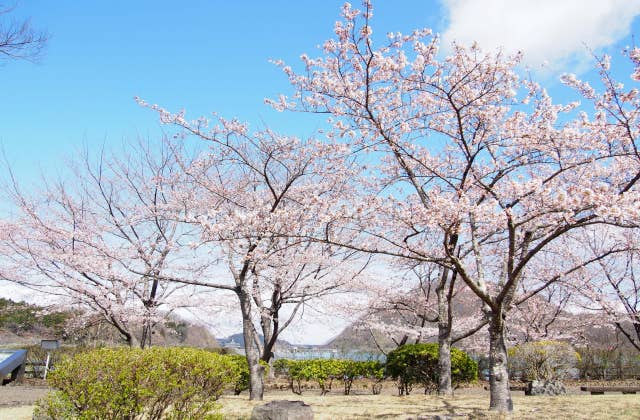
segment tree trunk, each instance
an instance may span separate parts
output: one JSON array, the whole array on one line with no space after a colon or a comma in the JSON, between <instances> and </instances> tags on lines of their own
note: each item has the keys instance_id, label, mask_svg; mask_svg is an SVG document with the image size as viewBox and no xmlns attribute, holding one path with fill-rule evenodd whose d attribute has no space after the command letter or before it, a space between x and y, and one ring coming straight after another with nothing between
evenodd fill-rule
<instances>
[{"instance_id":1,"label":"tree trunk","mask_svg":"<svg viewBox=\"0 0 640 420\"><path fill-rule=\"evenodd\" d=\"M268 363L272 360L274 347L280 331L278 329L278 314L277 311L271 316L261 315L261 325L263 337L263 350L261 356L261 360Z\"/></svg>"},{"instance_id":2,"label":"tree trunk","mask_svg":"<svg viewBox=\"0 0 640 420\"><path fill-rule=\"evenodd\" d=\"M260 350L257 343L255 342L257 334L251 316L251 295L242 290L237 290L236 292L240 301L242 315L244 344L245 348L245 353L249 367L250 378L249 383L250 400L263 400L264 388L263 378L264 368L260 363Z\"/></svg>"},{"instance_id":3,"label":"tree trunk","mask_svg":"<svg viewBox=\"0 0 640 420\"><path fill-rule=\"evenodd\" d=\"M264 388L263 378L264 372L264 367L259 363L259 359L257 353L256 353L253 358L246 357L249 363L250 381L250 387L249 391L250 393L249 400L263 400Z\"/></svg>"},{"instance_id":4,"label":"tree trunk","mask_svg":"<svg viewBox=\"0 0 640 420\"><path fill-rule=\"evenodd\" d=\"M269 368L267 377L271 380L275 379L275 371L273 365L274 360L272 357L268 362L268 364Z\"/></svg>"},{"instance_id":5,"label":"tree trunk","mask_svg":"<svg viewBox=\"0 0 640 420\"><path fill-rule=\"evenodd\" d=\"M143 326L142 335L140 343L140 347L143 349L147 347L151 347L151 337L152 329L149 320L145 320Z\"/></svg>"},{"instance_id":6,"label":"tree trunk","mask_svg":"<svg viewBox=\"0 0 640 420\"><path fill-rule=\"evenodd\" d=\"M447 396L453 396L451 368L452 319L452 315L450 305L451 294L447 293L449 270L443 270L439 284L436 290L438 310L438 344L439 348L438 363L438 395ZM455 281L452 278L451 282Z\"/></svg>"},{"instance_id":7,"label":"tree trunk","mask_svg":"<svg viewBox=\"0 0 640 420\"><path fill-rule=\"evenodd\" d=\"M449 327L443 328L439 325L439 332L438 343L439 347L438 364L439 383L438 384L438 395L445 396L452 396L453 394L451 368L451 331Z\"/></svg>"},{"instance_id":8,"label":"tree trunk","mask_svg":"<svg viewBox=\"0 0 640 420\"><path fill-rule=\"evenodd\" d=\"M153 324L151 320L151 313L155 306L155 301L159 282L157 278L154 278L150 292L149 297L144 303L145 307L145 319L143 323L143 328L141 341L139 346L143 349L146 347L151 347L151 341L153 330Z\"/></svg>"},{"instance_id":9,"label":"tree trunk","mask_svg":"<svg viewBox=\"0 0 640 420\"><path fill-rule=\"evenodd\" d=\"M141 347L141 343L138 340L134 333L130 332L126 327L122 325L113 317L111 317L110 320L111 325L116 328L129 347L132 348Z\"/></svg>"},{"instance_id":10,"label":"tree trunk","mask_svg":"<svg viewBox=\"0 0 640 420\"><path fill-rule=\"evenodd\" d=\"M509 412L513 411L513 404L510 392L509 385L507 365L507 351L504 338L504 324L501 311L491 313L491 319L489 327L490 343L489 365L490 371L490 411Z\"/></svg>"},{"instance_id":11,"label":"tree trunk","mask_svg":"<svg viewBox=\"0 0 640 420\"><path fill-rule=\"evenodd\" d=\"M139 348L137 347L143 348L142 343L136 338L134 334L130 334L126 336L125 335L125 339L127 343L127 345L131 348Z\"/></svg>"}]
</instances>

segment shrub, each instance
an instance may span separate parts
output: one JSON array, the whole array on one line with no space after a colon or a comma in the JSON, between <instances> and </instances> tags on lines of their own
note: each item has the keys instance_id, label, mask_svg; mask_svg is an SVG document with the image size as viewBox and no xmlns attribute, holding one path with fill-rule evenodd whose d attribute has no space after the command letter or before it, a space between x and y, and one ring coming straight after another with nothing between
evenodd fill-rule
<instances>
[{"instance_id":1,"label":"shrub","mask_svg":"<svg viewBox=\"0 0 640 420\"><path fill-rule=\"evenodd\" d=\"M47 416L51 418L104 419L152 419L169 418L173 419L214 418L212 411L218 408L216 401L225 387L233 382L237 373L236 366L228 357L203 350L183 348L154 348L148 349L104 348L80 354L59 363L49 377L49 383L55 390L37 404L35 416Z\"/></svg>"},{"instance_id":2,"label":"shrub","mask_svg":"<svg viewBox=\"0 0 640 420\"><path fill-rule=\"evenodd\" d=\"M274 370L274 374L277 376L283 376L288 377L289 371L289 364L291 360L282 358L284 359L277 359L273 361L272 366Z\"/></svg>"},{"instance_id":3,"label":"shrub","mask_svg":"<svg viewBox=\"0 0 640 420\"><path fill-rule=\"evenodd\" d=\"M365 364L365 376L372 381L371 388L374 395L380 394L382 387L382 382L385 377L385 365L378 361L368 361L366 362L361 362Z\"/></svg>"},{"instance_id":4,"label":"shrub","mask_svg":"<svg viewBox=\"0 0 640 420\"><path fill-rule=\"evenodd\" d=\"M288 376L290 388L292 392L298 395L302 395L302 388L301 384L302 380L309 380L308 374L308 370L304 369L305 363L308 361L304 360L289 360L283 359L286 361L280 364Z\"/></svg>"},{"instance_id":5,"label":"shrub","mask_svg":"<svg viewBox=\"0 0 640 420\"><path fill-rule=\"evenodd\" d=\"M233 387L234 395L239 395L243 391L249 389L250 383L250 373L247 359L245 356L234 354L225 356L234 364L235 374L235 379L233 383ZM267 363L261 360L259 363L265 368L264 375L268 375L269 366Z\"/></svg>"},{"instance_id":6,"label":"shrub","mask_svg":"<svg viewBox=\"0 0 640 420\"><path fill-rule=\"evenodd\" d=\"M439 380L438 361L439 352L437 343L404 344L388 354L386 365L386 374L398 381L399 395L409 395L414 385L418 384L423 385L426 393L436 388ZM451 348L451 372L453 385L457 387L460 383L473 381L477 379L478 369L477 363L470 358L466 353L456 348Z\"/></svg>"},{"instance_id":7,"label":"shrub","mask_svg":"<svg viewBox=\"0 0 640 420\"><path fill-rule=\"evenodd\" d=\"M321 391L321 395L326 395L331 389L334 378L340 378L343 371L343 360L337 359L311 359L306 362L303 369L305 376L317 383Z\"/></svg>"},{"instance_id":8,"label":"shrub","mask_svg":"<svg viewBox=\"0 0 640 420\"><path fill-rule=\"evenodd\" d=\"M580 355L580 360L577 366L579 373L581 379L626 380L627 379L640 379L640 356L637 351L631 349L583 347L576 350Z\"/></svg>"},{"instance_id":9,"label":"shrub","mask_svg":"<svg viewBox=\"0 0 640 420\"><path fill-rule=\"evenodd\" d=\"M373 394L378 394L381 388L380 383L384 378L384 365L377 361L364 361L342 360L340 375L342 378L344 385L344 394L349 396L354 379L367 378L373 381L372 388Z\"/></svg>"},{"instance_id":10,"label":"shrub","mask_svg":"<svg viewBox=\"0 0 640 420\"><path fill-rule=\"evenodd\" d=\"M299 395L303 394L301 383L303 380L308 381L312 380L316 382L320 388L322 396L326 394L331 390L333 379L338 378L341 372L340 367L341 360L333 359L310 359L306 360L288 360L286 364L290 383L291 391Z\"/></svg>"},{"instance_id":11,"label":"shrub","mask_svg":"<svg viewBox=\"0 0 640 420\"><path fill-rule=\"evenodd\" d=\"M526 343L513 347L508 350L510 372L512 377L521 377L525 380L555 380L565 378L571 369L575 369L580 361L580 355L568 343L556 341L539 341Z\"/></svg>"},{"instance_id":12,"label":"shrub","mask_svg":"<svg viewBox=\"0 0 640 420\"><path fill-rule=\"evenodd\" d=\"M373 394L380 393L380 383L384 378L384 365L377 361L356 361L348 359L319 359L297 360L279 359L274 362L273 366L276 374L288 377L291 390L298 395L302 395L302 381L316 381L323 395L327 394L331 389L334 380L343 380L345 395L350 395L354 379L365 378L370 379L374 382L372 388Z\"/></svg>"}]
</instances>

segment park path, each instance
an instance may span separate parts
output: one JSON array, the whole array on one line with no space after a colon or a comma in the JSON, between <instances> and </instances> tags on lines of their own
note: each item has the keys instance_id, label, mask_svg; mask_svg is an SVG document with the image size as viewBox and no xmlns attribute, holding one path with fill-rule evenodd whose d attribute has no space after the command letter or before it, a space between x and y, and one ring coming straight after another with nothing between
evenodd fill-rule
<instances>
[{"instance_id":1,"label":"park path","mask_svg":"<svg viewBox=\"0 0 640 420\"><path fill-rule=\"evenodd\" d=\"M17 384L18 385L9 384L0 387L0 420L14 420L31 419L32 417L34 403L48 392L49 388L43 385Z\"/></svg>"}]
</instances>

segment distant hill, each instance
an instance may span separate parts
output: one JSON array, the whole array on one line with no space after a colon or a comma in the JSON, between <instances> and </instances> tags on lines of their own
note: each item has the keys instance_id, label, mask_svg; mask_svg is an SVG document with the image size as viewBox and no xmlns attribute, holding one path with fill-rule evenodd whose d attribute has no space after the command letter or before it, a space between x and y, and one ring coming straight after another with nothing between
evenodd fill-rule
<instances>
[{"instance_id":1,"label":"distant hill","mask_svg":"<svg viewBox=\"0 0 640 420\"><path fill-rule=\"evenodd\" d=\"M562 311L561 320L550 326L556 331L571 331L570 333L575 339L574 346L579 347L588 347L596 349L605 349L614 347L622 349L632 350L633 348L624 337L611 326L611 328L602 327L599 314L578 314ZM351 351L376 352L382 349L386 351L394 349L396 345L390 337L381 332L364 327L362 320L357 320L342 331L339 335L322 347L337 349L341 351L353 350ZM390 311L382 315L378 314L381 323L396 324L402 323L402 318ZM472 313L472 308L462 303L458 303L454 308L455 317ZM471 339L460 341L456 346L473 351L468 345ZM545 300L534 297L532 303L537 306L548 305ZM522 337L517 337L518 332L512 332L515 338L521 341ZM436 336L424 341L437 341ZM476 334L487 334L483 330Z\"/></svg>"},{"instance_id":2,"label":"distant hill","mask_svg":"<svg viewBox=\"0 0 640 420\"><path fill-rule=\"evenodd\" d=\"M18 302L8 299L0 298L0 343L5 344L21 344L24 342L31 342L33 337L40 337L45 338L63 336L66 322L74 315L70 312L58 311L51 312L43 310L44 308L24 302Z\"/></svg>"},{"instance_id":3,"label":"distant hill","mask_svg":"<svg viewBox=\"0 0 640 420\"><path fill-rule=\"evenodd\" d=\"M74 329L70 327L69 321L79 314L71 311L51 311L37 305L0 298L0 345L21 345L38 344L41 339L48 339L55 338L70 343L83 343L122 344L122 340L113 327L97 318L95 323ZM153 330L152 345L167 346L174 346L179 345L196 347L217 348L219 344L213 335L204 327L173 316L162 325L157 325Z\"/></svg>"}]
</instances>

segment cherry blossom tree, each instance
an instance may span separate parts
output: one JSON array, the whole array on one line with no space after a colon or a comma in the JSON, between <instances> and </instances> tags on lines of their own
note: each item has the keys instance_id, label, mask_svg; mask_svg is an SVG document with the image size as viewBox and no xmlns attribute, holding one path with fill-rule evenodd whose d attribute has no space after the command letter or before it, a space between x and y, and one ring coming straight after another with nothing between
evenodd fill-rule
<instances>
[{"instance_id":1,"label":"cherry blossom tree","mask_svg":"<svg viewBox=\"0 0 640 420\"><path fill-rule=\"evenodd\" d=\"M461 283L446 283L443 288L441 270L437 265L427 264L414 267L397 281L388 283L385 287L370 285L366 288L371 295L368 311L357 323L358 328L368 330L381 351L378 336L388 337L394 345L399 346L411 341L417 343L437 339L446 356L448 348L455 344L467 350L482 354L488 343L485 336L488 321L481 311L481 306L476 295ZM514 307L510 310L508 327L505 336L509 346L540 340L562 340L583 345L580 335L584 328L594 323L592 318L577 323L576 316L566 311L573 293L563 284L553 284L533 296L529 296L526 290L519 290ZM451 359L444 357L440 364L438 394L451 396L451 366L446 362ZM520 302L521 297L529 298ZM577 283L571 282L571 288Z\"/></svg>"},{"instance_id":2,"label":"cherry blossom tree","mask_svg":"<svg viewBox=\"0 0 640 420\"><path fill-rule=\"evenodd\" d=\"M208 147L194 159L183 164L183 175L177 183L186 196L176 199L175 212L201 231L201 237L195 247L206 250L211 259L228 268L227 275L216 279L204 278L191 284L232 292L236 296L242 319L245 352L250 368L250 399L263 399L263 367L258 361L270 361L279 335L291 324L309 301L348 290L350 281L361 273L368 263L354 251L300 238L310 222L316 224L322 216L318 211L322 203L335 201L346 192L351 171L342 164L345 148L338 144L321 143L312 139L305 141L266 130L251 133L246 125L236 120L217 119L213 126L205 118L187 122L183 113L172 114L156 106L149 106L159 113L162 122L175 125L179 130L175 137L185 138L192 135Z\"/></svg>"},{"instance_id":3,"label":"cherry blossom tree","mask_svg":"<svg viewBox=\"0 0 640 420\"><path fill-rule=\"evenodd\" d=\"M365 1L363 12L344 5L343 18L335 27L336 37L323 43L323 58L301 56L305 69L299 73L279 62L295 90L295 96L268 102L277 108L330 115L331 131L327 134L366 154L373 163L368 170L369 181L360 190L363 210L374 223L357 222L354 212L336 204L335 217L343 222L308 233L328 243L340 244L339 236L347 229L362 238L357 249L437 264L462 280L483 302L483 310L489 321L490 409L511 412L512 404L508 383L505 331L508 312L517 301L523 301L591 262L593 259L561 246L562 239L573 231L598 224L628 225L639 220L637 181L640 177L640 161L636 145L637 117L634 92L623 105L629 108L628 120L619 120L603 111L589 117L585 111L575 116L577 104L555 105L545 90L531 80L519 78L516 68L520 57L506 57L501 53L483 53L478 46L451 45L448 56L439 59L439 40L424 29L408 34L389 34L387 40L377 48L370 24L372 5ZM538 285L527 288L528 295L515 298L523 279ZM610 92L603 95L606 107L615 107ZM588 92L584 85L567 76L566 81Z\"/></svg>"},{"instance_id":4,"label":"cherry blossom tree","mask_svg":"<svg viewBox=\"0 0 640 420\"><path fill-rule=\"evenodd\" d=\"M575 315L568 311L570 306L573 302L572 298L573 294L571 289L575 283L573 280L567 288L561 283L552 284L540 292L523 302L514 306L509 314L510 320L509 324L508 339L511 345L543 340L566 341L574 343L581 343L580 332L594 321L585 319L585 322L577 322ZM520 291L520 295L527 296L526 292Z\"/></svg>"},{"instance_id":5,"label":"cherry blossom tree","mask_svg":"<svg viewBox=\"0 0 640 420\"><path fill-rule=\"evenodd\" d=\"M150 346L153 326L178 307L185 305L190 292L185 285L160 281L160 275L182 269L185 257L180 242L190 235L179 223L163 217L161 210L167 203L171 187L163 181L176 169L175 162L167 152L152 152L141 145L138 151L117 158L102 152L95 163L87 152L79 161L70 165L72 177L66 180L54 181L42 178L42 188L27 194L14 178L7 192L14 202L13 214L8 220L2 243L3 268L0 277L21 285L62 297L66 303L77 306L88 320L98 313L104 321L113 326L130 346Z\"/></svg>"},{"instance_id":6,"label":"cherry blossom tree","mask_svg":"<svg viewBox=\"0 0 640 420\"><path fill-rule=\"evenodd\" d=\"M435 338L439 344L439 375L438 394L443 395L453 395L451 375L451 346L468 338L482 329L488 323L482 313L474 295L465 290L463 283L457 282L455 276L447 276L440 266L433 264L415 264L398 280L383 285L371 284L366 288L371 296L370 305L365 316L361 317L358 327L370 329L374 340L377 333L382 333L385 337L389 337L396 346L400 346L410 341L417 343L429 341Z\"/></svg>"},{"instance_id":7,"label":"cherry blossom tree","mask_svg":"<svg viewBox=\"0 0 640 420\"><path fill-rule=\"evenodd\" d=\"M580 281L572 283L576 293L582 298L577 304L589 313L597 315L601 323L606 323L616 328L619 332L636 350L640 351L640 292L639 265L640 253L638 229L602 229L584 235L583 241L586 245L586 251L593 255L603 254L602 248L609 249L613 242L621 252L610 254L605 258L599 259L590 266Z\"/></svg>"},{"instance_id":8,"label":"cherry blossom tree","mask_svg":"<svg viewBox=\"0 0 640 420\"><path fill-rule=\"evenodd\" d=\"M613 229L601 229L584 234L582 239L591 255L601 254L603 249L610 248L612 243L618 244L624 252L612 254L592 265L587 281L580 284L579 291L587 300L588 309L597 309L606 316L636 349L640 350L640 318L638 318L639 302L637 276L638 246L638 217L637 184L640 179L640 171L636 165L629 168L623 168L630 160L618 157L613 161L614 169L622 168L619 175L623 182L619 191L620 195L628 196L636 201L624 218L631 218L628 224L634 229L629 230ZM586 113L581 114L583 128L594 136L607 137L616 142L621 154L635 162L639 161L638 137L640 126L640 99L637 83L640 79L640 48L634 47L623 52L633 67L631 88L625 85L612 73L610 56L595 57L599 79L593 84L580 80L573 74L563 75L563 82L574 90L593 107L593 116L589 119ZM615 207L613 211L626 211Z\"/></svg>"}]
</instances>

